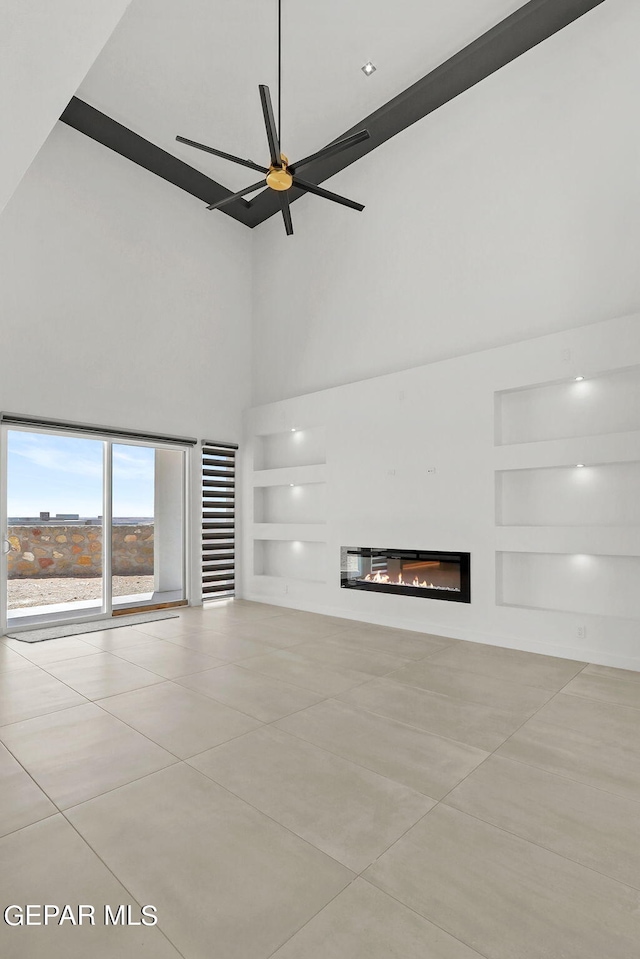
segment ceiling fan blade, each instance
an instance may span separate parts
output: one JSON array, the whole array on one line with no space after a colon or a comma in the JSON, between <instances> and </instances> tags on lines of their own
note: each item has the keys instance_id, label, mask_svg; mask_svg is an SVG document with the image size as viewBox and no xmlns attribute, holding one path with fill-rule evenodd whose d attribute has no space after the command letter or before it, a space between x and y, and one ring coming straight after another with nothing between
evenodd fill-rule
<instances>
[{"instance_id":1,"label":"ceiling fan blade","mask_svg":"<svg viewBox=\"0 0 640 959\"><path fill-rule=\"evenodd\" d=\"M285 225L286 233L289 236L294 233L291 215L289 199L286 191L279 192L279 194L283 219Z\"/></svg>"},{"instance_id":2,"label":"ceiling fan blade","mask_svg":"<svg viewBox=\"0 0 640 959\"><path fill-rule=\"evenodd\" d=\"M364 210L364 205L341 196L332 192L326 190L314 184L304 180L295 175L293 179L293 184L299 188L305 191L359 211Z\"/></svg>"},{"instance_id":3,"label":"ceiling fan blade","mask_svg":"<svg viewBox=\"0 0 640 959\"><path fill-rule=\"evenodd\" d=\"M218 209L245 195L256 191L266 186L265 180L261 180L256 183L249 186L217 202L207 206L208 211Z\"/></svg>"},{"instance_id":4,"label":"ceiling fan blade","mask_svg":"<svg viewBox=\"0 0 640 959\"><path fill-rule=\"evenodd\" d=\"M324 159L339 153L346 149L370 138L369 130L364 129L354 134L344 138L294 163L289 166L290 171L294 173L299 169L316 160Z\"/></svg>"},{"instance_id":5,"label":"ceiling fan blade","mask_svg":"<svg viewBox=\"0 0 640 959\"><path fill-rule=\"evenodd\" d=\"M258 172L264 173L265 175L269 172L268 168L259 165L250 160L245 160L200 143L180 136L176 136L177 141L235 163L241 165Z\"/></svg>"},{"instance_id":6,"label":"ceiling fan blade","mask_svg":"<svg viewBox=\"0 0 640 959\"><path fill-rule=\"evenodd\" d=\"M281 166L280 149L269 88L267 85L259 85L259 89L268 142L271 162L273 166Z\"/></svg>"}]
</instances>

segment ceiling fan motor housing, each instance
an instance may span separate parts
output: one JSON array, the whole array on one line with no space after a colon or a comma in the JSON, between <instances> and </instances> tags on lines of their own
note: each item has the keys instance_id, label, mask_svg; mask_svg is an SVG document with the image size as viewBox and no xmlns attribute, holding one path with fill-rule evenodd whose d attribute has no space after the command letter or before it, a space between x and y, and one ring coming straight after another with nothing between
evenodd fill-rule
<instances>
[{"instance_id":1,"label":"ceiling fan motor housing","mask_svg":"<svg viewBox=\"0 0 640 959\"><path fill-rule=\"evenodd\" d=\"M283 154L281 154L281 167L271 165L268 173L266 177L266 182L269 187L276 191L285 191L291 188L293 184L293 176L288 169L288 158Z\"/></svg>"}]
</instances>

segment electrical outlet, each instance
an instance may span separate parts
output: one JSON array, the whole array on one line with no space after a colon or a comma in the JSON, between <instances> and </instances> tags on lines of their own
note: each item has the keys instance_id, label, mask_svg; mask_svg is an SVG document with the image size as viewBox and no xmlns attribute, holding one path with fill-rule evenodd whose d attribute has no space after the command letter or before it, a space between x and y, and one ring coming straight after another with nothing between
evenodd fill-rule
<instances>
[{"instance_id":1,"label":"electrical outlet","mask_svg":"<svg viewBox=\"0 0 640 959\"><path fill-rule=\"evenodd\" d=\"M576 635L578 639L585 639L586 637L586 627L583 625L579 625L581 626L578 626L576 631Z\"/></svg>"},{"instance_id":2,"label":"electrical outlet","mask_svg":"<svg viewBox=\"0 0 640 959\"><path fill-rule=\"evenodd\" d=\"M426 472L429 474L435 474L436 472L436 468L435 466L431 466L426 469Z\"/></svg>"}]
</instances>

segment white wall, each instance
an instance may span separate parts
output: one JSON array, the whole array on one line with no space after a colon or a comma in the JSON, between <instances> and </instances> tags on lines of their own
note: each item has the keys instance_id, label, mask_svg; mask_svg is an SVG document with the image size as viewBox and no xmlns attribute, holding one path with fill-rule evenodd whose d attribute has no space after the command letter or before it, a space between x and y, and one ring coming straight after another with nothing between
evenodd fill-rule
<instances>
[{"instance_id":1,"label":"white wall","mask_svg":"<svg viewBox=\"0 0 640 959\"><path fill-rule=\"evenodd\" d=\"M243 596L251 599L394 626L640 670L640 609L636 586L640 563L637 480L640 461L640 314L624 317L256 407L246 414L244 491ZM471 604L340 589L340 549L343 545L471 552ZM317 498L307 516L297 501L299 484L325 484L325 525L321 525ZM278 460L265 468L264 449L277 446ZM591 410L593 429L586 433L579 407ZM548 500L554 496L570 505L561 514ZM534 423L534 441L520 440ZM275 494L277 511L264 507ZM306 436L315 459L305 455ZM325 443L321 450L316 439L322 433ZM510 431L501 430L506 415ZM282 499L291 496L289 511Z\"/></svg>"},{"instance_id":2,"label":"white wall","mask_svg":"<svg viewBox=\"0 0 640 959\"><path fill-rule=\"evenodd\" d=\"M6 203L129 4L131 0L4 0L0 7L0 91L0 128L3 132L0 156L0 212Z\"/></svg>"},{"instance_id":3,"label":"white wall","mask_svg":"<svg viewBox=\"0 0 640 959\"><path fill-rule=\"evenodd\" d=\"M640 80L640 4L635 0L608 0L575 23L324 184L368 205L362 215L308 195L292 205L295 238L286 238L278 216L257 228L254 255L254 402L266 402L629 313L640 308L640 271L636 262L640 239L640 128L635 121Z\"/></svg>"},{"instance_id":4,"label":"white wall","mask_svg":"<svg viewBox=\"0 0 640 959\"><path fill-rule=\"evenodd\" d=\"M249 396L250 311L250 232L227 216L207 214L201 203L59 122L0 218L0 408L14 412L224 441L238 441L242 413ZM195 496L199 469L197 457L194 461ZM198 510L196 506L193 533L197 535Z\"/></svg>"}]
</instances>

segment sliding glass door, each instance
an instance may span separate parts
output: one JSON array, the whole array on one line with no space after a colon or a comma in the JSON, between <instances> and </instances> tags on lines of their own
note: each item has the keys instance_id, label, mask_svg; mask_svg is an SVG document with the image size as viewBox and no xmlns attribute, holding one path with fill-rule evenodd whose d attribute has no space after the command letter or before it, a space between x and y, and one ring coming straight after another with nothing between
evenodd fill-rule
<instances>
[{"instance_id":1,"label":"sliding glass door","mask_svg":"<svg viewBox=\"0 0 640 959\"><path fill-rule=\"evenodd\" d=\"M2 549L0 556L0 628L20 628L43 623L108 617L123 611L157 607L186 601L185 551L186 449L138 442L123 442L65 431L2 427L0 464L2 492L0 514Z\"/></svg>"},{"instance_id":2,"label":"sliding glass door","mask_svg":"<svg viewBox=\"0 0 640 959\"><path fill-rule=\"evenodd\" d=\"M114 609L137 608L170 604L185 599L185 566L184 543L185 454L183 450L127 444L112 444L112 531L111 594Z\"/></svg>"},{"instance_id":3,"label":"sliding glass door","mask_svg":"<svg viewBox=\"0 0 640 959\"><path fill-rule=\"evenodd\" d=\"M6 605L8 622L17 625L42 617L63 618L77 614L88 615L102 612L104 604L103 520L105 493L104 444L98 440L69 435L59 435L7 429L6 434L6 542Z\"/></svg>"}]
</instances>

